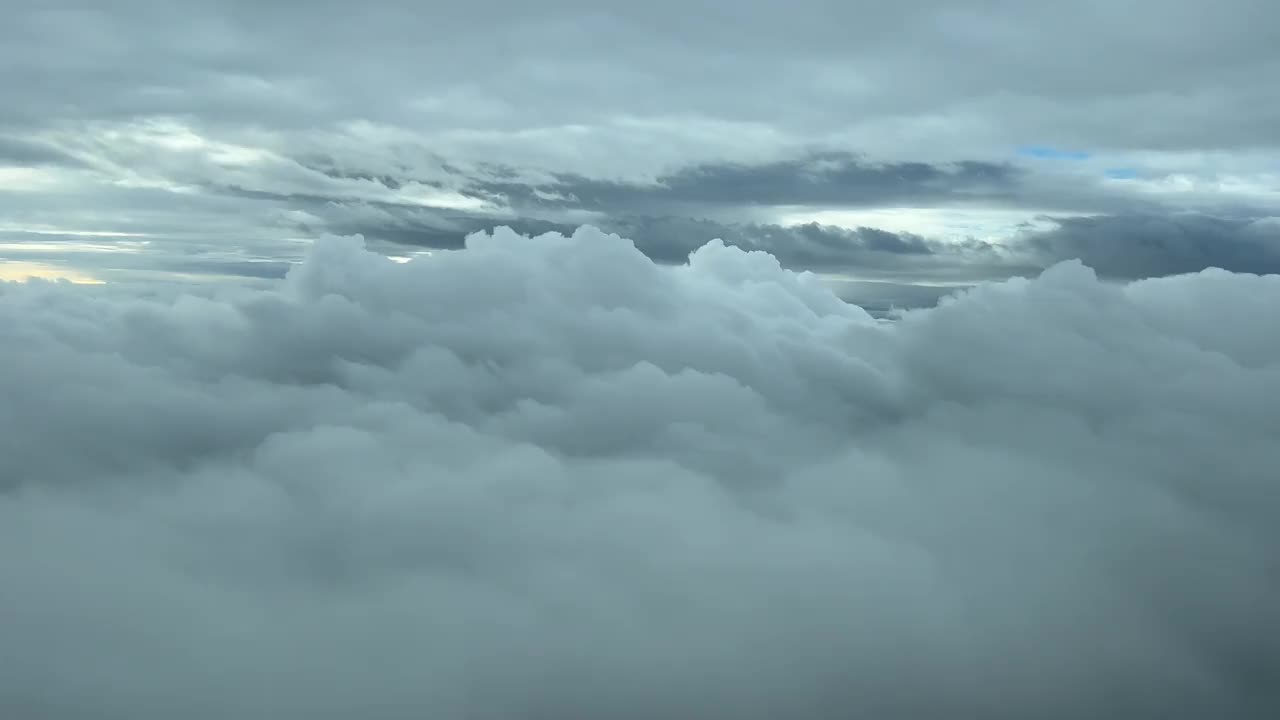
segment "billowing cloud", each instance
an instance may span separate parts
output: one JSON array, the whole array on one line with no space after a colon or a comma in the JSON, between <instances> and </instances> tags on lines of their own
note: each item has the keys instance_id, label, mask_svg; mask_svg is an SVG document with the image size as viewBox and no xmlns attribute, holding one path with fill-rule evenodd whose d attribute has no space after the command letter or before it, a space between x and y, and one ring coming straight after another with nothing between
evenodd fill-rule
<instances>
[{"instance_id":1,"label":"billowing cloud","mask_svg":"<svg viewBox=\"0 0 1280 720\"><path fill-rule=\"evenodd\" d=\"M814 276L783 271L773 257L710 243L679 265L655 264L629 242L585 228L570 236L521 237L505 230L472 236L465 247L398 264L342 238L317 243L306 262L271 287L0 284L0 480L0 710L20 718L765 718L1130 718L1273 717L1280 711L1277 576L1280 349L1270 312L1280 301L1280 278L1213 271L1117 286L1068 261L1036 277L979 286L933 308L883 323L839 299Z\"/></svg>"},{"instance_id":2,"label":"billowing cloud","mask_svg":"<svg viewBox=\"0 0 1280 720\"><path fill-rule=\"evenodd\" d=\"M1278 585L1280 337L1267 322L1279 297L1280 205L1278 7L1262 0L1041 3L904 0L877 8L829 2L640 2L478 0L424 10L416 1L0 1L0 279L55 278L0 286L0 716L37 720L191 718L1081 718L1280 718Z\"/></svg>"},{"instance_id":3,"label":"billowing cloud","mask_svg":"<svg viewBox=\"0 0 1280 720\"><path fill-rule=\"evenodd\" d=\"M715 238L737 248L766 251L787 267L866 278L894 278L909 282L972 282L1036 271L1065 260L1080 260L1106 277L1132 279L1189 273L1211 268L1250 273L1280 273L1280 225L1274 217L1236 216L1194 212L1166 212L1069 216L1038 216L998 243L979 239L947 240L871 227L844 227L813 222L790 225L771 223L727 222L678 216L604 215L596 224L629 238L649 257L663 263L680 263L695 249ZM466 231L489 228L496 220L454 215L446 220L412 210L331 204L320 211L333 228L397 244L435 248L460 248ZM541 220L522 219L505 223L525 233L572 232L571 224ZM924 213L905 212L903 218L923 218Z\"/></svg>"}]
</instances>

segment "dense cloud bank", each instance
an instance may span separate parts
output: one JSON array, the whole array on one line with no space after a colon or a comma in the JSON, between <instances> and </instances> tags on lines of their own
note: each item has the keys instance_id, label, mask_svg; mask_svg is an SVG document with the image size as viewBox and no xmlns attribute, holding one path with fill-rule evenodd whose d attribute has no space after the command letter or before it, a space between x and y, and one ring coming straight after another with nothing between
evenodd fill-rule
<instances>
[{"instance_id":1,"label":"dense cloud bank","mask_svg":"<svg viewBox=\"0 0 1280 720\"><path fill-rule=\"evenodd\" d=\"M1079 258L1104 275L1129 278L1169 275L1193 272L1212 267L1239 272L1280 274L1280 217L1221 217L1197 213L1176 213L1165 215L1125 215L1059 218L1057 228L1022 239L1024 248L1043 258Z\"/></svg>"},{"instance_id":2,"label":"dense cloud bank","mask_svg":"<svg viewBox=\"0 0 1280 720\"><path fill-rule=\"evenodd\" d=\"M1280 277L1204 273L1112 286L1078 263L1059 264L1037 278L985 285L890 324L839 300L814 277L782 271L772 257L709 243L680 266L655 265L626 241L585 228L572 236L474 235L466 248L398 265L347 240L326 240L277 287L262 292L42 284L0 285L0 624L0 715L27 718L1027 718L1268 718L1280 713L1279 545L1280 385Z\"/></svg>"}]
</instances>

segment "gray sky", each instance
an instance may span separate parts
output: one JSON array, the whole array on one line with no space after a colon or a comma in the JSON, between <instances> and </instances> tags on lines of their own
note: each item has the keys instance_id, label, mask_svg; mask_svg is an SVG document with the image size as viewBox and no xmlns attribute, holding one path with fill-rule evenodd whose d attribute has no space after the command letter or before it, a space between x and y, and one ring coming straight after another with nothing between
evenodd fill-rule
<instances>
[{"instance_id":1,"label":"gray sky","mask_svg":"<svg viewBox=\"0 0 1280 720\"><path fill-rule=\"evenodd\" d=\"M1101 271L1135 277L1215 264L1267 272L1280 254L1274 225L1253 222L1280 214L1280 96L1270 79L1280 72L1280 10L1264 0L1057 3L904 1L873 8L838 2L720 3L477 2L429 6L407 2L3 2L0 56L0 251L10 270L42 262L116 280L152 271L257 275L301 256L306 241L323 234L361 234L392 255L460 245L466 233L504 223L531 232L593 224L616 232L662 232L662 252L699 246L715 236L773 251L789 263L851 278L901 272L904 258L840 241L865 228L917 236L937 245L929 266L976 279L1095 253L1061 217L1118 216L1107 228L1164 225L1248 229L1197 236L1195 258L1155 259L1139 238L1119 233ZM83 232L143 235L109 255L82 246ZM798 248L797 228L814 222L833 240L821 255ZM952 242L1000 244L1000 252L976 257ZM1169 215L1188 211L1210 216L1186 223Z\"/></svg>"}]
</instances>

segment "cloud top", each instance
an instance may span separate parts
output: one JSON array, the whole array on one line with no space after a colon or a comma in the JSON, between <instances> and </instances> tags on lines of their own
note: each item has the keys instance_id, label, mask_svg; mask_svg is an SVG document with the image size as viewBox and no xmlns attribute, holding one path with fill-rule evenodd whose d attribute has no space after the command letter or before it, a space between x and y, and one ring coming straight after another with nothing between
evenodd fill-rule
<instances>
[{"instance_id":1,"label":"cloud top","mask_svg":"<svg viewBox=\"0 0 1280 720\"><path fill-rule=\"evenodd\" d=\"M783 270L771 255L710 243L678 265L657 265L626 240L585 227L569 235L522 236L505 229L469 236L466 247L396 264L342 237L317 243L306 262L266 289L0 284L0 482L0 623L0 708L13 717L734 718L1269 717L1280 710L1277 575L1280 347L1270 314L1280 301L1280 278L1214 271L1117 285L1070 261L1033 278L987 284L887 323L841 301L815 276Z\"/></svg>"}]
</instances>

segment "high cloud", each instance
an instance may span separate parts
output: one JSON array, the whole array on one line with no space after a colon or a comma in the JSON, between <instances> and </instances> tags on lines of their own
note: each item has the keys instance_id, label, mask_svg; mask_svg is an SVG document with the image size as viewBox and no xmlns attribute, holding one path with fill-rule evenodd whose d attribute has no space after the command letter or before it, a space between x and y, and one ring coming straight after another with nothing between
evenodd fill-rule
<instances>
[{"instance_id":1,"label":"high cloud","mask_svg":"<svg viewBox=\"0 0 1280 720\"><path fill-rule=\"evenodd\" d=\"M709 243L680 265L657 265L625 240L584 227L571 236L522 237L506 229L470 236L466 247L396 264L345 238L318 242L306 262L269 288L0 284L0 483L0 714L17 718L934 718L1263 718L1280 716L1279 544L1280 388L1279 278L1215 271L1116 285L1069 261L1036 277L982 285L888 323L838 299L814 276L784 271L770 255Z\"/></svg>"}]
</instances>

